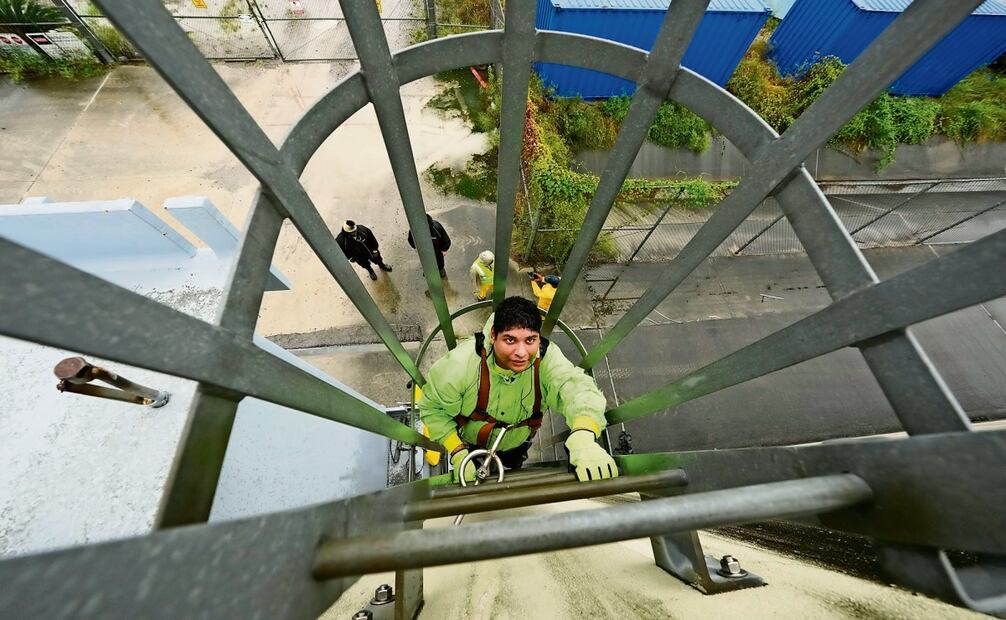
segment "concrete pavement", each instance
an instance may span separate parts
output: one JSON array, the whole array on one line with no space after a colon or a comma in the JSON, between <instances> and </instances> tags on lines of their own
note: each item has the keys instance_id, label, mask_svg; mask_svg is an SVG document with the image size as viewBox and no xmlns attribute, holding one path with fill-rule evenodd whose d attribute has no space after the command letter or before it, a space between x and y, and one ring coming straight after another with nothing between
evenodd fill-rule
<instances>
[{"instance_id":1,"label":"concrete pavement","mask_svg":"<svg viewBox=\"0 0 1006 620\"><path fill-rule=\"evenodd\" d=\"M131 197L161 215L165 198L191 194L208 196L237 227L241 228L258 183L149 66L121 66L102 78L74 83L46 79L17 85L0 79L0 131L11 147L0 151L0 202L17 202L27 196L46 196L59 201ZM304 172L303 181L321 215L336 233L345 219L353 219L373 227L387 259L400 269L375 283L364 282L392 322L415 322L424 326L435 320L431 306L419 302L425 290L414 251L406 244L407 222L371 105L345 122L321 147ZM290 223L285 225L273 260L294 282L289 295L266 293L257 330L266 336L365 324L359 315ZM354 63L310 64L257 63L253 64L215 64L215 68L270 137L277 143L308 107L354 69ZM472 154L486 149L486 136L472 133L460 120L445 118L423 107L437 87L429 77L403 86L402 95L419 172L432 164L461 166ZM444 196L423 182L427 208L451 230L453 218L470 221L491 238L492 207L454 196ZM453 288L451 308L467 303L467 268L484 246L480 236L458 234L447 262Z\"/></svg>"}]
</instances>

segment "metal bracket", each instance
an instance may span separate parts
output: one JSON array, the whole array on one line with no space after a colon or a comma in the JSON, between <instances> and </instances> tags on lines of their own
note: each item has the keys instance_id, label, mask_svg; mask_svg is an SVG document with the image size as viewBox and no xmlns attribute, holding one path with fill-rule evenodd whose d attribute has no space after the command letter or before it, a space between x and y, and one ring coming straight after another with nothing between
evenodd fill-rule
<instances>
[{"instance_id":1,"label":"metal bracket","mask_svg":"<svg viewBox=\"0 0 1006 620\"><path fill-rule=\"evenodd\" d=\"M400 570L395 572L395 591L397 595L395 602L394 616L396 620L413 620L417 618L424 605L423 584L423 570L418 568L413 570Z\"/></svg>"},{"instance_id":2,"label":"metal bracket","mask_svg":"<svg viewBox=\"0 0 1006 620\"><path fill-rule=\"evenodd\" d=\"M954 604L1001 618L1006 617L1006 557L981 554L976 565L959 568L952 565L945 551L933 548L888 543L879 547L878 556L883 572L895 583Z\"/></svg>"},{"instance_id":3,"label":"metal bracket","mask_svg":"<svg viewBox=\"0 0 1006 620\"><path fill-rule=\"evenodd\" d=\"M656 564L670 574L705 594L716 594L741 589L766 585L765 581L757 575L742 570L737 576L725 576L720 572L721 564L719 560L703 553L701 544L697 531L687 532L650 538Z\"/></svg>"}]
</instances>

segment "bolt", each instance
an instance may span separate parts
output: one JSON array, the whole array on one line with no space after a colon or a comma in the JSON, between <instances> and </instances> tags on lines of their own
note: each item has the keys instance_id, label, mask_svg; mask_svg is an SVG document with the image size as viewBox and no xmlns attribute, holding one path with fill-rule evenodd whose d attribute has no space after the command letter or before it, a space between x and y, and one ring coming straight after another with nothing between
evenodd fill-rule
<instances>
[{"instance_id":1,"label":"bolt","mask_svg":"<svg viewBox=\"0 0 1006 620\"><path fill-rule=\"evenodd\" d=\"M370 604L377 605L383 605L394 601L394 596L392 587L387 584L383 584L375 590L374 597Z\"/></svg>"},{"instance_id":2,"label":"bolt","mask_svg":"<svg viewBox=\"0 0 1006 620\"><path fill-rule=\"evenodd\" d=\"M60 361L54 368L54 373L57 378L64 381L75 382L78 380L84 379L90 374L92 367L83 357L71 357Z\"/></svg>"},{"instance_id":3,"label":"bolt","mask_svg":"<svg viewBox=\"0 0 1006 620\"><path fill-rule=\"evenodd\" d=\"M371 611L364 609L357 611L352 617L352 620L373 620L373 615Z\"/></svg>"},{"instance_id":4,"label":"bolt","mask_svg":"<svg viewBox=\"0 0 1006 620\"><path fill-rule=\"evenodd\" d=\"M718 573L723 576L730 577L741 577L746 573L741 568L740 561L731 555L724 555L720 560L721 567Z\"/></svg>"}]
</instances>

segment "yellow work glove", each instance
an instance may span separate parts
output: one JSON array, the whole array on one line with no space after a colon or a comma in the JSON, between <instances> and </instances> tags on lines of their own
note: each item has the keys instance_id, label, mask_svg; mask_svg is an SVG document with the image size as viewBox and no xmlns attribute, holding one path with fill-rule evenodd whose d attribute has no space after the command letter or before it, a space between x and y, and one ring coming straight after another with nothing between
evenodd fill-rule
<instances>
[{"instance_id":1,"label":"yellow work glove","mask_svg":"<svg viewBox=\"0 0 1006 620\"><path fill-rule=\"evenodd\" d=\"M469 453L468 449L463 449L451 456L451 462L453 470L453 481L460 484L460 477L459 470L461 463ZM465 466L464 477L466 482L471 482L475 480L476 476L476 468L474 462L470 462Z\"/></svg>"},{"instance_id":2,"label":"yellow work glove","mask_svg":"<svg viewBox=\"0 0 1006 620\"><path fill-rule=\"evenodd\" d=\"M565 446L569 454L569 461L574 468L579 481L585 481L612 478L619 476L618 468L611 456L596 442L594 433L587 429L580 429L572 432L565 442Z\"/></svg>"}]
</instances>

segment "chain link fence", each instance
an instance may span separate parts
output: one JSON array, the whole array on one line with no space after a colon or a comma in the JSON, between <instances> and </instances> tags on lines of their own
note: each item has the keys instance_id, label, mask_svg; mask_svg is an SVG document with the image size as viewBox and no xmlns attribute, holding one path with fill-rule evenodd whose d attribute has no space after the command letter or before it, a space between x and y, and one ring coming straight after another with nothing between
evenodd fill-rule
<instances>
[{"instance_id":1,"label":"chain link fence","mask_svg":"<svg viewBox=\"0 0 1006 620\"><path fill-rule=\"evenodd\" d=\"M288 61L354 61L357 56L338 0L164 0L165 7L206 58L217 60L249 60L277 58ZM429 11L434 0L376 0L391 51L395 52L435 33ZM90 0L60 0L55 4L69 8L71 17L92 33L113 59L139 59L140 55ZM59 28L76 28L76 24L59 22ZM9 30L0 25L0 31Z\"/></svg>"},{"instance_id":2,"label":"chain link fence","mask_svg":"<svg viewBox=\"0 0 1006 620\"><path fill-rule=\"evenodd\" d=\"M820 183L821 188L848 232L861 248L967 243L1006 227L1006 177L995 178L910 181L865 181ZM616 255L610 268L595 268L595 279L614 280L627 264L638 261L651 262L669 261L674 258L711 216L716 208L690 209L673 202L655 204L615 204L602 229L602 237ZM803 252L803 247L775 199L769 198L753 211L711 256L744 256ZM558 237L568 239L570 232L579 230L578 222L562 228L539 228L540 214L533 209L526 209L529 232L525 256L531 255L533 249Z\"/></svg>"},{"instance_id":3,"label":"chain link fence","mask_svg":"<svg viewBox=\"0 0 1006 620\"><path fill-rule=\"evenodd\" d=\"M357 55L338 0L164 0L165 7L206 58L216 60L249 60L278 58L287 61L356 61ZM437 0L374 0L377 5L390 49L394 53L419 41L444 35L486 29L485 25L473 24L435 23ZM93 35L98 47L104 47L110 58L121 60L139 59L140 55L90 0L56 0L55 5L69 9L71 21L48 24L26 24L28 31L57 28L75 32L81 40L88 40L87 34ZM8 32L23 37L25 29L0 24L0 32ZM28 41L24 45L38 52Z\"/></svg>"},{"instance_id":4,"label":"chain link fence","mask_svg":"<svg viewBox=\"0 0 1006 620\"><path fill-rule=\"evenodd\" d=\"M313 0L309 2L292 3L288 0L250 0L269 36L275 44L279 56L285 60L356 60L356 54L338 0ZM390 49L394 53L425 37L428 29L427 18L428 5L425 0L381 0L376 1Z\"/></svg>"}]
</instances>

